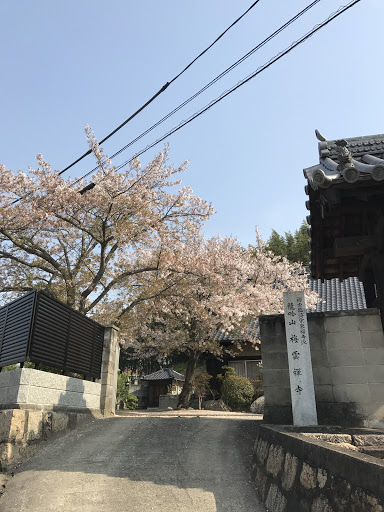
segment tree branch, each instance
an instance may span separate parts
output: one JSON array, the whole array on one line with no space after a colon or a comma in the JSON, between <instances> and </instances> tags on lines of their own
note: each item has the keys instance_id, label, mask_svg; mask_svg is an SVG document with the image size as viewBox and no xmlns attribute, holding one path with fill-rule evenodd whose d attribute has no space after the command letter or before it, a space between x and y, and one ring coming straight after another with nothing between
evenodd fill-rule
<instances>
[{"instance_id":1,"label":"tree branch","mask_svg":"<svg viewBox=\"0 0 384 512\"><path fill-rule=\"evenodd\" d=\"M161 290L152 295L146 296L142 296L138 298L131 302L132 303L121 311L121 312L116 318L117 321L120 321L123 316L130 311L138 304L142 302L147 300L151 300L161 295L166 291L176 285L174 284L176 283L171 283L171 284L167 286Z\"/></svg>"},{"instance_id":2,"label":"tree branch","mask_svg":"<svg viewBox=\"0 0 384 512\"><path fill-rule=\"evenodd\" d=\"M55 274L55 272L51 269L50 268L40 264L36 263L31 263L24 260L10 253L4 251L0 251L0 259L10 259L16 262L29 267L30 268L37 268L51 274Z\"/></svg>"},{"instance_id":3,"label":"tree branch","mask_svg":"<svg viewBox=\"0 0 384 512\"><path fill-rule=\"evenodd\" d=\"M9 233L5 230L0 228L0 232L11 242L17 247L22 250L30 254L32 254L43 259L49 263L61 273L64 274L62 266L46 251L42 248L34 247L30 247L18 241Z\"/></svg>"},{"instance_id":4,"label":"tree branch","mask_svg":"<svg viewBox=\"0 0 384 512\"><path fill-rule=\"evenodd\" d=\"M97 305L109 292L112 288L118 284L126 278L133 275L137 275L146 272L154 271L158 270L158 266L154 267L146 267L141 269L130 271L125 272L119 276L108 283L98 297L90 304L86 310L86 312L90 311L93 307Z\"/></svg>"}]
</instances>

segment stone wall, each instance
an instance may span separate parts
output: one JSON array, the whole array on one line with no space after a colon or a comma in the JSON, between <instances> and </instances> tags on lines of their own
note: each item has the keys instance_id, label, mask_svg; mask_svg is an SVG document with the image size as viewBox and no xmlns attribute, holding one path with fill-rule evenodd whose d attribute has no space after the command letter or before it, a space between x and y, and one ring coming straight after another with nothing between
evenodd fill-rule
<instances>
[{"instance_id":1,"label":"stone wall","mask_svg":"<svg viewBox=\"0 0 384 512\"><path fill-rule=\"evenodd\" d=\"M148 407L149 391L149 381L145 381L140 379L138 384L130 384L129 393L134 396L138 399L137 409L145 409Z\"/></svg>"},{"instance_id":2,"label":"stone wall","mask_svg":"<svg viewBox=\"0 0 384 512\"><path fill-rule=\"evenodd\" d=\"M280 427L261 426L254 446L253 469L253 478L260 497L269 512L384 512L384 488L382 483L384 478L384 461L357 452L355 446L343 442L355 436L346 434L317 434L319 439L311 439L310 435L284 431ZM323 438L333 439L337 444L319 440Z\"/></svg>"},{"instance_id":3,"label":"stone wall","mask_svg":"<svg viewBox=\"0 0 384 512\"><path fill-rule=\"evenodd\" d=\"M170 407L173 409L176 409L178 403L179 397L178 395L160 395L159 398L159 409L166 409Z\"/></svg>"},{"instance_id":4,"label":"stone wall","mask_svg":"<svg viewBox=\"0 0 384 512\"><path fill-rule=\"evenodd\" d=\"M78 424L96 419L93 415L88 413L53 412L49 412L20 409L0 410L0 472L9 471L13 469L21 460L35 453L40 446L42 441L46 441L66 432L71 429L75 428Z\"/></svg>"},{"instance_id":5,"label":"stone wall","mask_svg":"<svg viewBox=\"0 0 384 512\"><path fill-rule=\"evenodd\" d=\"M375 309L307 314L318 417L320 424L359 425L370 427L384 427L384 336L379 312ZM283 315L260 316L260 324L265 398L265 409L264 418L266 423L281 424L292 424L292 418L286 338Z\"/></svg>"},{"instance_id":6,"label":"stone wall","mask_svg":"<svg viewBox=\"0 0 384 512\"><path fill-rule=\"evenodd\" d=\"M100 413L100 402L101 384L65 376L27 368L22 368L14 370L0 373L0 409L22 408L37 409L47 411L57 410L56 411L64 410L68 412L83 412L92 411L96 413Z\"/></svg>"}]
</instances>

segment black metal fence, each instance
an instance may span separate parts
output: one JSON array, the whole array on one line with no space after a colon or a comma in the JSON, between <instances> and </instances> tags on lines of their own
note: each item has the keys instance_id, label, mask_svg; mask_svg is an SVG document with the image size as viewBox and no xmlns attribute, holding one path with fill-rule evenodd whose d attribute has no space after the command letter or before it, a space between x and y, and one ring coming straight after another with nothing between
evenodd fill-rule
<instances>
[{"instance_id":1,"label":"black metal fence","mask_svg":"<svg viewBox=\"0 0 384 512\"><path fill-rule=\"evenodd\" d=\"M100 378L104 335L104 327L96 322L72 309L41 291L33 291L1 308L0 309L0 368L7 365L29 361L38 364L42 364L68 372L79 373L92 378Z\"/></svg>"}]
</instances>

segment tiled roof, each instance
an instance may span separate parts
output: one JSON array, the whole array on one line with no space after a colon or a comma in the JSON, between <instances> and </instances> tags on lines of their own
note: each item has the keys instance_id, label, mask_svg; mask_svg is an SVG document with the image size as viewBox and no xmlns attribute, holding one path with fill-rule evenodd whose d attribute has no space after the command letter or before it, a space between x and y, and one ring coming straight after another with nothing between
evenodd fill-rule
<instances>
[{"instance_id":1,"label":"tiled roof","mask_svg":"<svg viewBox=\"0 0 384 512\"><path fill-rule=\"evenodd\" d=\"M327 140L316 131L316 135L319 140L319 163L311 167L304 169L304 174L313 189L322 188L327 188L332 185L345 182L352 183L359 181L379 182L384 180L384 134L351 138L338 140Z\"/></svg>"},{"instance_id":2,"label":"tiled roof","mask_svg":"<svg viewBox=\"0 0 384 512\"><path fill-rule=\"evenodd\" d=\"M175 371L171 368L164 368L143 377L143 380L164 380L173 379L181 381L185 381L185 376Z\"/></svg>"},{"instance_id":3,"label":"tiled roof","mask_svg":"<svg viewBox=\"0 0 384 512\"><path fill-rule=\"evenodd\" d=\"M239 335L236 331L230 332L232 333L227 333L223 331L218 331L215 336L215 339L221 342L229 342L237 340L243 336ZM247 330L249 334L253 337L257 339L259 338L259 323L257 319L253 319L255 320L250 321L249 326Z\"/></svg>"},{"instance_id":4,"label":"tiled roof","mask_svg":"<svg viewBox=\"0 0 384 512\"><path fill-rule=\"evenodd\" d=\"M337 279L326 280L322 283L320 279L309 281L309 287L314 291L318 293L323 302L318 303L315 311L320 312L348 310L361 309L366 309L366 304L363 284L355 277L351 277L341 282Z\"/></svg>"}]
</instances>

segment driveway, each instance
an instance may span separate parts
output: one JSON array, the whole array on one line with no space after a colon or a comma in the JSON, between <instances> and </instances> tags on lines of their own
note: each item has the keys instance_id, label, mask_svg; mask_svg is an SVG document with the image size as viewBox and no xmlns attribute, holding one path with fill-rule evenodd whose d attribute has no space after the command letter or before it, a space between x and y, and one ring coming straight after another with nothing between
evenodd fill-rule
<instances>
[{"instance_id":1,"label":"driveway","mask_svg":"<svg viewBox=\"0 0 384 512\"><path fill-rule=\"evenodd\" d=\"M48 444L36 455L23 463L8 482L0 502L0 512L126 512L167 512L175 510L182 512L261 512L265 510L257 498L254 487L250 479L250 460L258 420L252 415L231 414L217 415L203 415L198 413L179 415L173 412L163 415L143 414L99 420L82 426L56 441Z\"/></svg>"}]
</instances>

